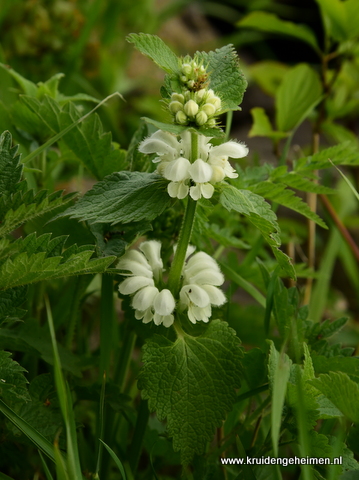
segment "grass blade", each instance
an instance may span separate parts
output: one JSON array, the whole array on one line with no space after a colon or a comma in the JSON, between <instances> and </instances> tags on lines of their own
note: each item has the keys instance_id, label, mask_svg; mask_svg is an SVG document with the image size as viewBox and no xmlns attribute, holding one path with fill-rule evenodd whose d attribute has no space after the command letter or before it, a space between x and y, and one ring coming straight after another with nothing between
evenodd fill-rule
<instances>
[{"instance_id":1,"label":"grass blade","mask_svg":"<svg viewBox=\"0 0 359 480\"><path fill-rule=\"evenodd\" d=\"M37 448L43 452L46 455L53 461L55 461L54 447L47 439L34 428L24 420L16 413L11 409L0 399L0 411L25 435L35 444Z\"/></svg>"},{"instance_id":2,"label":"grass blade","mask_svg":"<svg viewBox=\"0 0 359 480\"><path fill-rule=\"evenodd\" d=\"M41 452L42 451L39 451L39 455L41 460L46 477L47 480L54 480L52 475L44 458ZM0 479L1 480L1 476Z\"/></svg>"},{"instance_id":3,"label":"grass blade","mask_svg":"<svg viewBox=\"0 0 359 480\"><path fill-rule=\"evenodd\" d=\"M106 372L104 372L100 397L100 401L99 422L99 433L98 452L96 466L96 476L97 474L97 477L101 467L102 455L103 443L101 443L102 437L103 439L104 429L104 402L105 396L106 376Z\"/></svg>"},{"instance_id":4,"label":"grass blade","mask_svg":"<svg viewBox=\"0 0 359 480\"><path fill-rule=\"evenodd\" d=\"M120 472L122 476L123 480L127 480L127 479L124 467L121 461L117 456L113 450L104 442L100 439L100 441L104 446L114 461Z\"/></svg>"}]
</instances>

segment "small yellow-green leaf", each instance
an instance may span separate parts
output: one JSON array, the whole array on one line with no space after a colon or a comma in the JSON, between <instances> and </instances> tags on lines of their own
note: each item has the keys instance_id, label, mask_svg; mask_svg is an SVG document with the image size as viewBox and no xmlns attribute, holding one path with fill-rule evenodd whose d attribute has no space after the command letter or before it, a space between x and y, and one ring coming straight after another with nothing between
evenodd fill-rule
<instances>
[{"instance_id":1,"label":"small yellow-green leaf","mask_svg":"<svg viewBox=\"0 0 359 480\"><path fill-rule=\"evenodd\" d=\"M253 124L250 131L248 135L250 137L258 136L267 137L273 140L278 140L287 137L288 133L276 131L273 130L272 126L268 117L264 109L260 107L256 107L251 109L251 113L253 118Z\"/></svg>"}]
</instances>

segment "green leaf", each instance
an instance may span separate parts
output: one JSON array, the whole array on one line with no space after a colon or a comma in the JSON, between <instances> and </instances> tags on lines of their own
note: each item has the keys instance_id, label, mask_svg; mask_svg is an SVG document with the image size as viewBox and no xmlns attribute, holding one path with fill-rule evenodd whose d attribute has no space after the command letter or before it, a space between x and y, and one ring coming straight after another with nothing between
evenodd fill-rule
<instances>
[{"instance_id":1,"label":"green leaf","mask_svg":"<svg viewBox=\"0 0 359 480\"><path fill-rule=\"evenodd\" d=\"M312 30L305 25L301 25L291 22L282 20L272 13L258 11L254 11L242 19L236 24L240 27L247 27L257 29L266 32L294 37L305 42L314 48L315 51L319 52L320 50L315 36Z\"/></svg>"},{"instance_id":2,"label":"green leaf","mask_svg":"<svg viewBox=\"0 0 359 480\"><path fill-rule=\"evenodd\" d=\"M320 7L327 32L336 40L341 42L351 37L352 33L352 22L356 20L358 23L358 13L355 14L355 4L357 5L356 0L347 0L347 2L343 2L339 0L316 0ZM349 16L353 16L353 20L350 19ZM351 4L348 7L345 3ZM351 15L348 15L350 11Z\"/></svg>"},{"instance_id":3,"label":"green leaf","mask_svg":"<svg viewBox=\"0 0 359 480\"><path fill-rule=\"evenodd\" d=\"M6 243L0 244L4 251L0 251L0 256L5 258L0 264L0 289L4 290L39 281L74 275L97 273L102 273L115 259L115 257L109 257L97 259L91 259L93 252L88 245L78 248L75 244L63 252L59 252L59 239L54 239L49 241L50 236L47 234L37 238L34 234L23 239L19 239L15 242L6 246ZM61 245L66 237L60 237Z\"/></svg>"},{"instance_id":4,"label":"green leaf","mask_svg":"<svg viewBox=\"0 0 359 480\"><path fill-rule=\"evenodd\" d=\"M286 274L295 279L295 272L289 258L283 252L279 250L280 244L280 231L275 214L268 203L260 196L253 193L248 190L240 190L228 184L222 184L221 188L220 203L229 210L234 210L246 216L251 223L259 229L265 239L271 247L278 262Z\"/></svg>"},{"instance_id":5,"label":"green leaf","mask_svg":"<svg viewBox=\"0 0 359 480\"><path fill-rule=\"evenodd\" d=\"M236 51L232 45L228 45L214 51L206 52L196 52L196 56L199 60L203 60L204 65L207 65L207 71L209 74L210 88L214 90L215 94L221 98L222 104L222 111L233 110L238 110L238 105L242 102L243 96L247 86L247 82L239 66L239 60Z\"/></svg>"},{"instance_id":6,"label":"green leaf","mask_svg":"<svg viewBox=\"0 0 359 480\"><path fill-rule=\"evenodd\" d=\"M97 114L92 114L85 120L65 134L62 139L66 145L89 170L96 178L101 179L114 171L118 171L124 169L126 165L125 159L126 155L125 151L120 149L112 144L112 134L109 132L103 132L102 124ZM42 121L50 130L57 135L80 119L82 115L76 106L71 102L61 105L48 95L45 95L41 102L33 97L22 96L22 100Z\"/></svg>"},{"instance_id":7,"label":"green leaf","mask_svg":"<svg viewBox=\"0 0 359 480\"><path fill-rule=\"evenodd\" d=\"M70 217L88 221L90 223L109 223L113 225L119 223L126 223L143 220L151 221L163 212L172 201L167 192L167 187L168 181L155 173L133 172L117 172L106 177L103 181L99 182L78 201L78 203L64 212L60 216L70 215Z\"/></svg>"},{"instance_id":8,"label":"green leaf","mask_svg":"<svg viewBox=\"0 0 359 480\"><path fill-rule=\"evenodd\" d=\"M176 341L172 342L164 337L157 335L146 341L143 358L144 366L140 374L139 383L143 398L148 399L150 410L155 410L160 420L167 418L168 434L173 437L173 446L175 451L180 450L182 462L187 465L195 454L204 454L207 442L211 440L216 427L220 426L227 412L231 410L236 398L235 390L240 384L240 359L242 355L239 345L239 340L225 322L213 320L202 335L194 338L186 334L179 335Z\"/></svg>"},{"instance_id":9,"label":"green leaf","mask_svg":"<svg viewBox=\"0 0 359 480\"><path fill-rule=\"evenodd\" d=\"M299 64L293 68L285 75L283 80L276 93L276 120L277 126L280 131L288 131L292 130L301 123L321 99L322 93L322 86L318 75L308 64Z\"/></svg>"},{"instance_id":10,"label":"green leaf","mask_svg":"<svg viewBox=\"0 0 359 480\"><path fill-rule=\"evenodd\" d=\"M272 423L271 433L273 449L276 456L278 455L278 446L281 422L282 414L287 386L289 378L291 365L292 363L288 356L284 353L280 353L276 350L273 341L268 341L270 344L270 349L268 365L268 376L271 387L272 395L271 425Z\"/></svg>"},{"instance_id":11,"label":"green leaf","mask_svg":"<svg viewBox=\"0 0 359 480\"><path fill-rule=\"evenodd\" d=\"M16 191L16 186L20 181L22 174L23 166L20 162L20 156L17 152L18 150L18 146L12 146L12 137L9 131L4 131L0 137L0 195L8 195Z\"/></svg>"},{"instance_id":12,"label":"green leaf","mask_svg":"<svg viewBox=\"0 0 359 480\"><path fill-rule=\"evenodd\" d=\"M125 480L127 479L126 475L125 470L122 463L113 450L104 442L100 439L100 441L104 446L114 461L121 474L123 480Z\"/></svg>"},{"instance_id":13,"label":"green leaf","mask_svg":"<svg viewBox=\"0 0 359 480\"><path fill-rule=\"evenodd\" d=\"M256 107L251 109L251 113L253 118L253 124L250 131L249 130L248 136L251 137L260 136L267 137L273 140L278 140L287 137L288 135L287 133L283 132L274 131L271 124L269 119L264 109L260 107Z\"/></svg>"},{"instance_id":14,"label":"green leaf","mask_svg":"<svg viewBox=\"0 0 359 480\"><path fill-rule=\"evenodd\" d=\"M282 63L271 60L263 61L257 62L249 66L249 70L251 78L256 82L265 93L269 95L274 97L279 85L282 81L284 76L287 72L289 68L288 66Z\"/></svg>"},{"instance_id":15,"label":"green leaf","mask_svg":"<svg viewBox=\"0 0 359 480\"><path fill-rule=\"evenodd\" d=\"M328 228L324 221L314 212L309 207L301 198L295 195L293 191L286 188L285 185L278 184L274 184L270 182L262 182L250 188L254 193L293 210L312 220L322 227L326 229Z\"/></svg>"},{"instance_id":16,"label":"green leaf","mask_svg":"<svg viewBox=\"0 0 359 480\"><path fill-rule=\"evenodd\" d=\"M27 386L28 382L24 375L25 369L16 362L10 358L12 354L5 351L0 351L0 397L9 403L15 399L20 399L23 401L27 401L31 398L28 393Z\"/></svg>"},{"instance_id":17,"label":"green leaf","mask_svg":"<svg viewBox=\"0 0 359 480\"><path fill-rule=\"evenodd\" d=\"M335 165L359 165L359 156L358 149L349 142L345 142L328 148L327 148L311 156L300 158L295 163L295 171L301 174L315 170L327 168L332 168L332 162Z\"/></svg>"},{"instance_id":18,"label":"green leaf","mask_svg":"<svg viewBox=\"0 0 359 480\"><path fill-rule=\"evenodd\" d=\"M311 384L325 395L343 414L353 422L358 423L359 421L359 408L358 401L359 395L359 385L350 379L348 375L342 372L331 372L328 374L321 374L318 378L311 380Z\"/></svg>"},{"instance_id":19,"label":"green leaf","mask_svg":"<svg viewBox=\"0 0 359 480\"><path fill-rule=\"evenodd\" d=\"M168 73L175 73L179 71L178 62L178 58L174 53L158 36L141 33L137 34L133 33L127 36L127 41L134 44L137 49L143 54L153 60L157 65Z\"/></svg>"},{"instance_id":20,"label":"green leaf","mask_svg":"<svg viewBox=\"0 0 359 480\"><path fill-rule=\"evenodd\" d=\"M0 291L0 324L5 321L8 321L13 318L21 318L27 311L19 308L21 304L23 304L26 298L27 288L26 286L22 286L16 288L5 291Z\"/></svg>"}]
</instances>

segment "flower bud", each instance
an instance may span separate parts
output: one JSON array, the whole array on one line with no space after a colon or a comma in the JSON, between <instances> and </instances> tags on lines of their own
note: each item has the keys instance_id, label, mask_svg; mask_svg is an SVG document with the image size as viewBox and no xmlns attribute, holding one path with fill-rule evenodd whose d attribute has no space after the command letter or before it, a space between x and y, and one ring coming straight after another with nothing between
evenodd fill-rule
<instances>
[{"instance_id":1,"label":"flower bud","mask_svg":"<svg viewBox=\"0 0 359 480\"><path fill-rule=\"evenodd\" d=\"M196 98L198 101L202 100L204 96L206 93L206 89L202 88L204 89L202 89L196 92Z\"/></svg>"},{"instance_id":2,"label":"flower bud","mask_svg":"<svg viewBox=\"0 0 359 480\"><path fill-rule=\"evenodd\" d=\"M184 106L184 111L188 116L193 117L198 113L199 108L197 103L193 100L189 100Z\"/></svg>"},{"instance_id":3,"label":"flower bud","mask_svg":"<svg viewBox=\"0 0 359 480\"><path fill-rule=\"evenodd\" d=\"M208 98L207 97L207 102L213 104L217 112L221 107L221 101L219 97L214 95Z\"/></svg>"},{"instance_id":4,"label":"flower bud","mask_svg":"<svg viewBox=\"0 0 359 480\"><path fill-rule=\"evenodd\" d=\"M188 117L182 110L177 112L175 118L177 123L183 125L187 125L188 121Z\"/></svg>"},{"instance_id":5,"label":"flower bud","mask_svg":"<svg viewBox=\"0 0 359 480\"><path fill-rule=\"evenodd\" d=\"M178 101L171 101L169 105L169 110L174 114L175 114L183 109L183 104Z\"/></svg>"},{"instance_id":6,"label":"flower bud","mask_svg":"<svg viewBox=\"0 0 359 480\"><path fill-rule=\"evenodd\" d=\"M208 120L207 125L209 127L215 127L216 125L216 120L213 118L212 118Z\"/></svg>"},{"instance_id":7,"label":"flower bud","mask_svg":"<svg viewBox=\"0 0 359 480\"><path fill-rule=\"evenodd\" d=\"M202 111L206 113L207 116L211 116L215 114L216 110L215 105L211 103L206 103L201 109Z\"/></svg>"},{"instance_id":8,"label":"flower bud","mask_svg":"<svg viewBox=\"0 0 359 480\"><path fill-rule=\"evenodd\" d=\"M201 110L196 116L196 123L200 126L204 125L207 122L208 118L205 112Z\"/></svg>"},{"instance_id":9,"label":"flower bud","mask_svg":"<svg viewBox=\"0 0 359 480\"><path fill-rule=\"evenodd\" d=\"M189 76L191 74L192 70L192 68L190 64L187 63L182 65L182 73L187 76Z\"/></svg>"},{"instance_id":10,"label":"flower bud","mask_svg":"<svg viewBox=\"0 0 359 480\"><path fill-rule=\"evenodd\" d=\"M187 82L188 89L189 88L193 88L195 83L194 80L191 80Z\"/></svg>"},{"instance_id":11,"label":"flower bud","mask_svg":"<svg viewBox=\"0 0 359 480\"><path fill-rule=\"evenodd\" d=\"M176 93L172 93L171 98L172 101L177 101L182 103L183 105L184 101L184 96L181 94Z\"/></svg>"},{"instance_id":12,"label":"flower bud","mask_svg":"<svg viewBox=\"0 0 359 480\"><path fill-rule=\"evenodd\" d=\"M186 82L187 81L187 77L185 76L181 76L180 79L182 82Z\"/></svg>"}]
</instances>

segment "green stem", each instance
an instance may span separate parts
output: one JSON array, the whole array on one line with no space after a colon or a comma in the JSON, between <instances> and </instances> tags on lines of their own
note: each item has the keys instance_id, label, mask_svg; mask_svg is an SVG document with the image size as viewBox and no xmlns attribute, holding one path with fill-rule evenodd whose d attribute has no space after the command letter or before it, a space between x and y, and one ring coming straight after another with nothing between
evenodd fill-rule
<instances>
[{"instance_id":1,"label":"green stem","mask_svg":"<svg viewBox=\"0 0 359 480\"><path fill-rule=\"evenodd\" d=\"M177 299L179 293L180 281L187 250L190 240L193 228L197 202L188 195L188 199L185 214L181 226L177 248L175 253L168 280L168 288ZM191 133L191 162L194 162L198 157L198 135L195 133Z\"/></svg>"},{"instance_id":2,"label":"green stem","mask_svg":"<svg viewBox=\"0 0 359 480\"><path fill-rule=\"evenodd\" d=\"M143 441L149 418L150 413L148 407L147 400L141 400L139 407L137 419L134 434L130 448L129 453L129 462L131 469L132 473L135 474L142 449Z\"/></svg>"},{"instance_id":3,"label":"green stem","mask_svg":"<svg viewBox=\"0 0 359 480\"><path fill-rule=\"evenodd\" d=\"M114 341L114 334L115 320L114 309L113 286L113 280L112 275L106 274L102 274L101 301L101 306L100 313L101 317L100 330L101 341L100 350L100 374L102 378L104 372L106 372L107 377L110 378L109 371Z\"/></svg>"}]
</instances>

